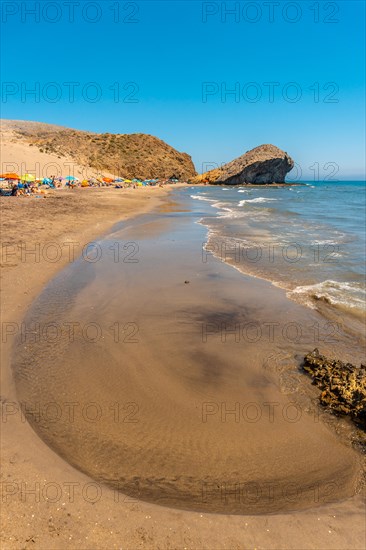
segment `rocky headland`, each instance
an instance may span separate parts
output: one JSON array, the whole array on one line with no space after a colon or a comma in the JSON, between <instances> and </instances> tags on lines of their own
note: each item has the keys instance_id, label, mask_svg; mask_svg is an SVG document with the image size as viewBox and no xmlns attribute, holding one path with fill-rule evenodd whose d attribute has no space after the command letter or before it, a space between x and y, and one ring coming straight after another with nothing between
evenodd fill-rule
<instances>
[{"instance_id":1,"label":"rocky headland","mask_svg":"<svg viewBox=\"0 0 366 550\"><path fill-rule=\"evenodd\" d=\"M221 167L205 173L194 178L194 183L204 183L233 185L244 184L261 184L284 183L287 174L294 166L294 161L287 153L275 146L270 144L264 144L253 149Z\"/></svg>"}]
</instances>

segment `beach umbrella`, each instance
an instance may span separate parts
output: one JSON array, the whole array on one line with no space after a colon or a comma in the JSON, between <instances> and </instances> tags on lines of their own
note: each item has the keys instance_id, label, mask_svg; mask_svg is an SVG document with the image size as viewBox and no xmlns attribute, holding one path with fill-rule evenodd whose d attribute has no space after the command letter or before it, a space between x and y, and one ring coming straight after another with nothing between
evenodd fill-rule
<instances>
[{"instance_id":1,"label":"beach umbrella","mask_svg":"<svg viewBox=\"0 0 366 550\"><path fill-rule=\"evenodd\" d=\"M34 175L26 173L27 174L22 175L20 179L23 181L29 182L33 182L36 179Z\"/></svg>"},{"instance_id":2,"label":"beach umbrella","mask_svg":"<svg viewBox=\"0 0 366 550\"><path fill-rule=\"evenodd\" d=\"M19 180L20 180L20 176L15 173L5 173L0 175L0 178L4 179Z\"/></svg>"},{"instance_id":3,"label":"beach umbrella","mask_svg":"<svg viewBox=\"0 0 366 550\"><path fill-rule=\"evenodd\" d=\"M101 178L103 179L103 182L108 183L112 183L113 181L113 179L111 178L105 177Z\"/></svg>"},{"instance_id":4,"label":"beach umbrella","mask_svg":"<svg viewBox=\"0 0 366 550\"><path fill-rule=\"evenodd\" d=\"M42 183L44 184L48 184L52 183L52 180L49 178L43 178Z\"/></svg>"},{"instance_id":5,"label":"beach umbrella","mask_svg":"<svg viewBox=\"0 0 366 550\"><path fill-rule=\"evenodd\" d=\"M131 183L133 181L129 179L127 179L123 180L127 183Z\"/></svg>"},{"instance_id":6,"label":"beach umbrella","mask_svg":"<svg viewBox=\"0 0 366 550\"><path fill-rule=\"evenodd\" d=\"M78 179L73 176L69 175L70 176L66 176L65 179L65 180L70 181L76 181L74 180Z\"/></svg>"},{"instance_id":7,"label":"beach umbrella","mask_svg":"<svg viewBox=\"0 0 366 550\"><path fill-rule=\"evenodd\" d=\"M125 180L121 178L117 178L113 181L118 182L122 182Z\"/></svg>"}]
</instances>

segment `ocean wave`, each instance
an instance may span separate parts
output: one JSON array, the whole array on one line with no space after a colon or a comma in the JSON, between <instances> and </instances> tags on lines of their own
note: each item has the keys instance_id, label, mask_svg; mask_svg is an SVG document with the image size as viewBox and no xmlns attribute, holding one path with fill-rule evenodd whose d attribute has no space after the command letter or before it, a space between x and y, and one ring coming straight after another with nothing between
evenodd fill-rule
<instances>
[{"instance_id":1,"label":"ocean wave","mask_svg":"<svg viewBox=\"0 0 366 550\"><path fill-rule=\"evenodd\" d=\"M219 212L218 213L218 219L227 218L231 219L244 218L249 216L249 212L243 212L245 211L224 207L226 208L221 208Z\"/></svg>"},{"instance_id":2,"label":"ocean wave","mask_svg":"<svg viewBox=\"0 0 366 550\"><path fill-rule=\"evenodd\" d=\"M204 197L203 197L200 195L190 195L190 197L196 200L199 200L209 202L215 202L215 200Z\"/></svg>"},{"instance_id":3,"label":"ocean wave","mask_svg":"<svg viewBox=\"0 0 366 550\"><path fill-rule=\"evenodd\" d=\"M224 208L230 206L230 203L218 201L213 201L212 207L220 209L220 208Z\"/></svg>"},{"instance_id":4,"label":"ocean wave","mask_svg":"<svg viewBox=\"0 0 366 550\"><path fill-rule=\"evenodd\" d=\"M258 198L242 200L237 204L240 206L242 206L246 203L260 203L272 201L276 201L279 199L260 197L258 197Z\"/></svg>"},{"instance_id":5,"label":"ocean wave","mask_svg":"<svg viewBox=\"0 0 366 550\"><path fill-rule=\"evenodd\" d=\"M308 306L315 308L315 301L321 300L332 305L345 307L351 309L366 310L366 291L361 283L341 282L331 280L327 280L322 282L311 285L298 286L287 293L289 297L304 299Z\"/></svg>"},{"instance_id":6,"label":"ocean wave","mask_svg":"<svg viewBox=\"0 0 366 550\"><path fill-rule=\"evenodd\" d=\"M338 240L336 242L335 238L331 238L333 239L315 239L310 241L310 245L314 246L319 245L325 245L338 246ZM338 239L341 238L339 236L339 235L337 235ZM335 230L334 233L336 233ZM340 235L343 236L345 235Z\"/></svg>"}]
</instances>

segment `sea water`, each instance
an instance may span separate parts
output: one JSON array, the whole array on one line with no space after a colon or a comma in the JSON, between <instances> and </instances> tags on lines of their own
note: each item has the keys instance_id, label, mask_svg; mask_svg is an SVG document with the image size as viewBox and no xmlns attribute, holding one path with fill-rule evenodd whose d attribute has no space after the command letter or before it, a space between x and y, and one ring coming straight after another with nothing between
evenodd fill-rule
<instances>
[{"instance_id":1,"label":"sea water","mask_svg":"<svg viewBox=\"0 0 366 550\"><path fill-rule=\"evenodd\" d=\"M191 190L191 198L207 206L200 222L208 228L206 250L242 271L270 281L274 284L286 289L289 298L301 302L309 307L332 310L343 317L361 320L365 312L365 213L366 181L342 181L338 182L305 182L297 185L252 187L243 185L235 186L206 186Z\"/></svg>"}]
</instances>

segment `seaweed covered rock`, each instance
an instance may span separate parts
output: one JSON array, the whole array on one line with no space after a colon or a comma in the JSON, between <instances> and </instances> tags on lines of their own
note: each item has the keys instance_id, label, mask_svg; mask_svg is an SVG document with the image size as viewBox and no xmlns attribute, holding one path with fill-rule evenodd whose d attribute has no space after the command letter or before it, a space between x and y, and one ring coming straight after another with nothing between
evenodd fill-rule
<instances>
[{"instance_id":1,"label":"seaweed covered rock","mask_svg":"<svg viewBox=\"0 0 366 550\"><path fill-rule=\"evenodd\" d=\"M338 360L331 360L320 354L317 348L305 356L302 367L313 379L313 384L319 387L322 391L319 398L322 405L339 414L348 415L358 424L366 429L366 366L364 365L357 367L349 363L344 363Z\"/></svg>"}]
</instances>

